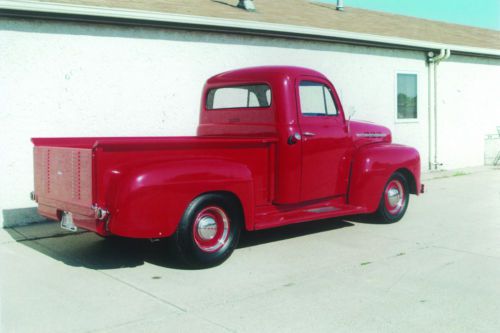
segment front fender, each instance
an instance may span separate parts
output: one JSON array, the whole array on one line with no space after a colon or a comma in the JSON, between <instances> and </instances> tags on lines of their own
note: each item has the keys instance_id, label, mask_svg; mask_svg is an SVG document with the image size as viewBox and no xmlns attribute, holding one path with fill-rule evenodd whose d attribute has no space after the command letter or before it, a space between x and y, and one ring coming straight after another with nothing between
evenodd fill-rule
<instances>
[{"instance_id":1,"label":"front fender","mask_svg":"<svg viewBox=\"0 0 500 333\"><path fill-rule=\"evenodd\" d=\"M420 157L418 151L414 148L402 145L392 144L373 144L361 147L354 155L353 158L350 183L348 195L348 203L357 206L365 208L368 213L376 211L382 195L384 187L391 175L396 171L400 171L407 177L410 184L412 193L418 194L420 187Z\"/></svg>"},{"instance_id":2,"label":"front fender","mask_svg":"<svg viewBox=\"0 0 500 333\"><path fill-rule=\"evenodd\" d=\"M121 236L139 238L149 238L166 237L172 235L189 203L195 198L203 193L219 191L229 192L233 194L240 200L247 225L251 222L253 202L253 187L252 174L246 165L230 161L214 159L198 159L194 160L182 160L154 163L147 165L142 164L128 167L122 167L119 177L113 177L106 197L110 207L111 216L108 226L109 232Z\"/></svg>"}]
</instances>

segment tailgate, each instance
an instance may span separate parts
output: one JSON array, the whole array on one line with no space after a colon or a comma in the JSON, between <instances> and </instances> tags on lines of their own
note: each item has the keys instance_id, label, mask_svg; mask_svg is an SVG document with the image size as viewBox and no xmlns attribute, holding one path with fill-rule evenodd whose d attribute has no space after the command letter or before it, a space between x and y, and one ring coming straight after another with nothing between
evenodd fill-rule
<instances>
[{"instance_id":1,"label":"tailgate","mask_svg":"<svg viewBox=\"0 0 500 333\"><path fill-rule=\"evenodd\" d=\"M60 210L90 216L93 212L91 207L93 203L92 192L92 148L86 148L52 147L34 146L34 155L35 195L36 193L38 203L56 208Z\"/></svg>"}]
</instances>

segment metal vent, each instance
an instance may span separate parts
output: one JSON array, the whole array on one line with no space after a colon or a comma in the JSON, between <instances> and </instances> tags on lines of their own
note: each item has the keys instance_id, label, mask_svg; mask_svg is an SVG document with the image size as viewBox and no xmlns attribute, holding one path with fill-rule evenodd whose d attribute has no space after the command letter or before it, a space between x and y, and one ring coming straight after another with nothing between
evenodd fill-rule
<instances>
[{"instance_id":1,"label":"metal vent","mask_svg":"<svg viewBox=\"0 0 500 333\"><path fill-rule=\"evenodd\" d=\"M239 0L237 7L244 9L248 11L256 11L255 4L254 6L253 0Z\"/></svg>"},{"instance_id":2,"label":"metal vent","mask_svg":"<svg viewBox=\"0 0 500 333\"><path fill-rule=\"evenodd\" d=\"M344 1L342 0L337 0L337 2L336 9L340 11L343 11L344 9Z\"/></svg>"}]
</instances>

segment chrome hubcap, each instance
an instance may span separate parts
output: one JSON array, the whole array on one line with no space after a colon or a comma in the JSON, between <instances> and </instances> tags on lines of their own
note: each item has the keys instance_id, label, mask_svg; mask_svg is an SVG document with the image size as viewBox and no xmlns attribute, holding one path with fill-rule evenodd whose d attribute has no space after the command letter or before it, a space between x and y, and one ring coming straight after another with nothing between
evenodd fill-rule
<instances>
[{"instance_id":1,"label":"chrome hubcap","mask_svg":"<svg viewBox=\"0 0 500 333\"><path fill-rule=\"evenodd\" d=\"M214 218L207 216L201 218L198 225L198 229L197 231L201 239L206 240L210 240L214 238L217 232L217 224Z\"/></svg>"},{"instance_id":2,"label":"chrome hubcap","mask_svg":"<svg viewBox=\"0 0 500 333\"><path fill-rule=\"evenodd\" d=\"M230 220L227 214L221 207L211 206L205 208L199 212L194 222L193 231L194 240L199 249L205 252L215 252L221 249L228 241L230 228Z\"/></svg>"},{"instance_id":3,"label":"chrome hubcap","mask_svg":"<svg viewBox=\"0 0 500 333\"><path fill-rule=\"evenodd\" d=\"M401 195L398 189L396 188L390 188L388 192L388 200L390 205L392 206L396 206L401 199Z\"/></svg>"},{"instance_id":4,"label":"chrome hubcap","mask_svg":"<svg viewBox=\"0 0 500 333\"><path fill-rule=\"evenodd\" d=\"M385 205L387 210L390 214L395 215L399 214L404 208L406 203L405 196L405 192L404 188L402 184L399 180L393 179L387 186L385 192Z\"/></svg>"}]
</instances>

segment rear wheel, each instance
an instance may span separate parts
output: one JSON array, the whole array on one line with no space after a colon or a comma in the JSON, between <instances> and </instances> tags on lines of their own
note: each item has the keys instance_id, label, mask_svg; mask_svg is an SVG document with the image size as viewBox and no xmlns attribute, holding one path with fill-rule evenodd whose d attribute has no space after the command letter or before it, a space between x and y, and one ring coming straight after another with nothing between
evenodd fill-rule
<instances>
[{"instance_id":1,"label":"rear wheel","mask_svg":"<svg viewBox=\"0 0 500 333\"><path fill-rule=\"evenodd\" d=\"M210 267L218 265L227 259L231 254L238 242L243 218L237 202L228 196L217 193L209 193L201 196L192 201L186 210L173 237L175 248L182 259L189 264L200 267Z\"/></svg>"},{"instance_id":2,"label":"rear wheel","mask_svg":"<svg viewBox=\"0 0 500 333\"><path fill-rule=\"evenodd\" d=\"M393 223L399 221L404 215L407 209L409 201L409 187L408 182L404 175L396 171L390 178L386 184L378 207L377 214L382 223Z\"/></svg>"}]
</instances>

